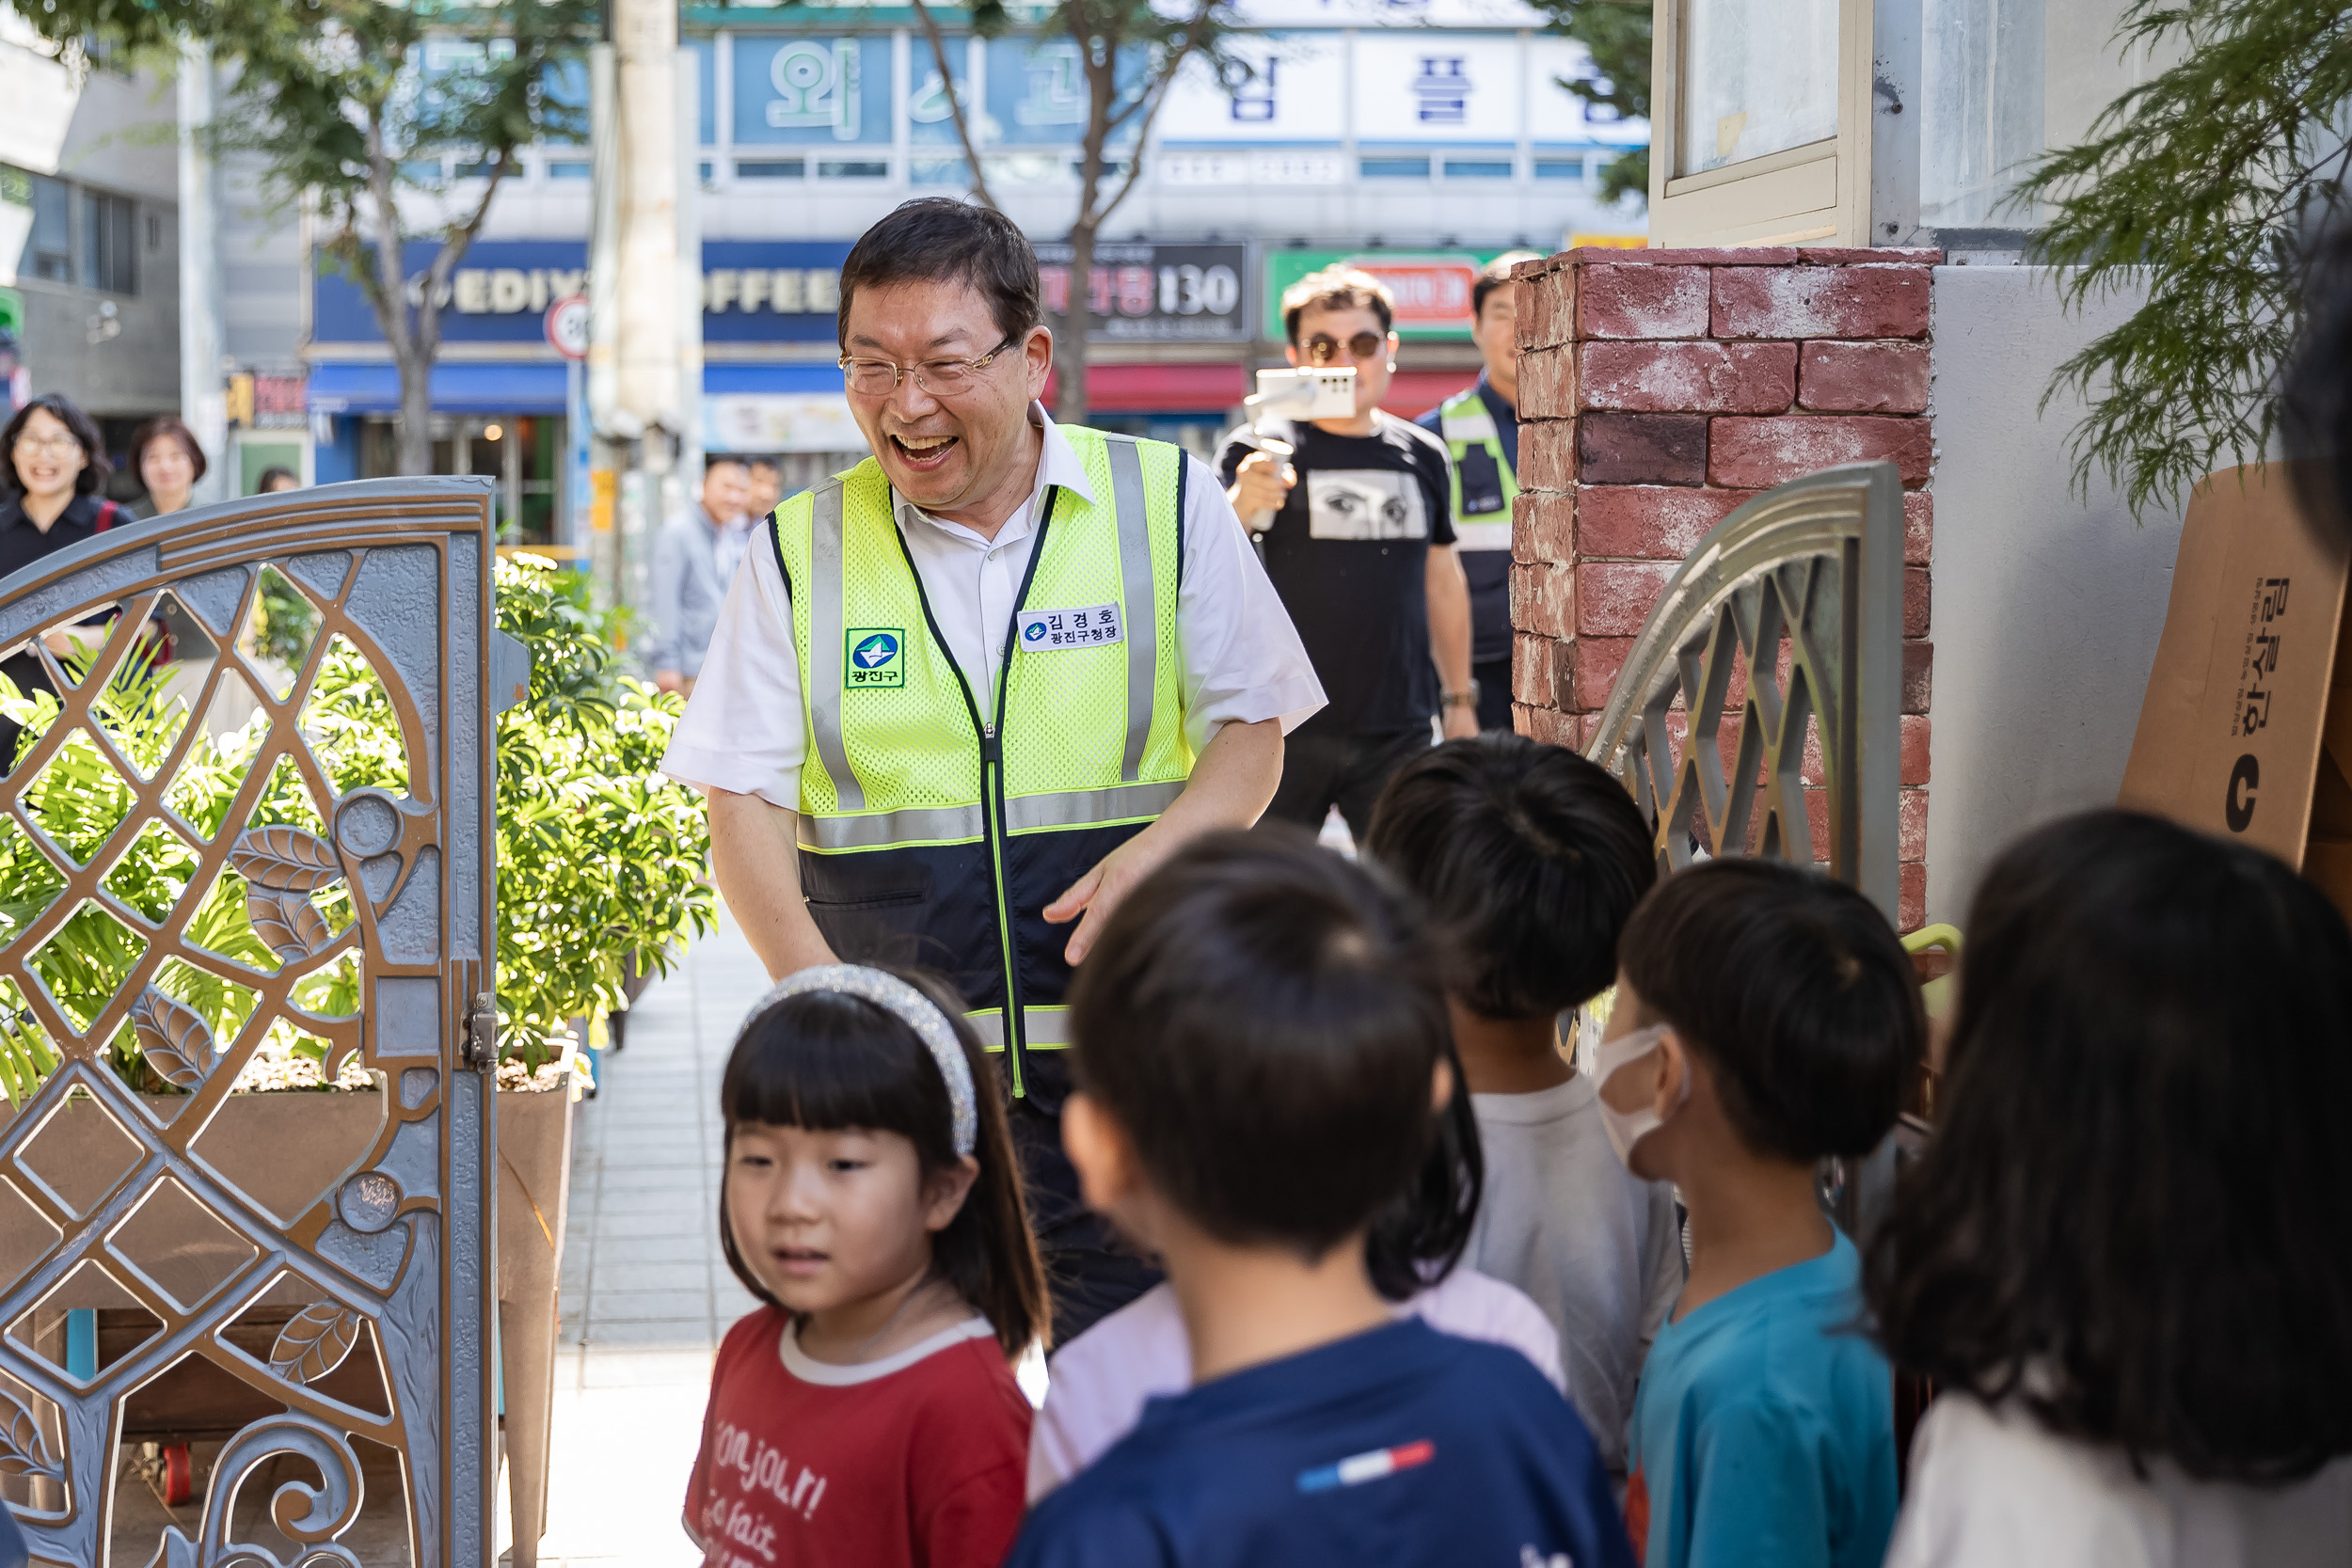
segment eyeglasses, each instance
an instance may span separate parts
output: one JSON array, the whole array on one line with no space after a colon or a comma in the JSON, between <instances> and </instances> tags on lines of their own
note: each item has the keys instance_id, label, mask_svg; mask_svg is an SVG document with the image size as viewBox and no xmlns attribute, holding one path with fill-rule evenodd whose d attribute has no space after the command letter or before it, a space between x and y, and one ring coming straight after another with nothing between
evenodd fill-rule
<instances>
[{"instance_id":1,"label":"eyeglasses","mask_svg":"<svg viewBox=\"0 0 2352 1568\"><path fill-rule=\"evenodd\" d=\"M81 442L70 436L40 437L20 436L14 443L14 450L30 453L53 452L63 453L81 450Z\"/></svg>"},{"instance_id":2,"label":"eyeglasses","mask_svg":"<svg viewBox=\"0 0 2352 1568\"><path fill-rule=\"evenodd\" d=\"M1309 361L1316 365L1328 364L1337 356L1343 345L1351 360L1361 361L1373 358L1385 347L1385 339L1381 334L1366 331L1352 335L1344 343L1327 334L1316 334L1305 345Z\"/></svg>"},{"instance_id":3,"label":"eyeglasses","mask_svg":"<svg viewBox=\"0 0 2352 1568\"><path fill-rule=\"evenodd\" d=\"M1009 337L987 354L972 359L938 359L905 367L887 359L844 356L838 360L850 390L863 396L884 397L894 394L902 377L912 376L918 387L937 397L954 397L972 388L980 372L1019 341L1019 336Z\"/></svg>"}]
</instances>

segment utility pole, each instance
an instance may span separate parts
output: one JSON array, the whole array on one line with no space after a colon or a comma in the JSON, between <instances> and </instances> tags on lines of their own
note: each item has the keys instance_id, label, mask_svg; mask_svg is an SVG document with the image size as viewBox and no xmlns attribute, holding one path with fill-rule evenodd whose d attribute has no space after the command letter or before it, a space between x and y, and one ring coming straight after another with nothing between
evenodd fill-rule
<instances>
[{"instance_id":1,"label":"utility pole","mask_svg":"<svg viewBox=\"0 0 2352 1568\"><path fill-rule=\"evenodd\" d=\"M235 495L228 436L224 376L226 369L216 219L215 164L201 142L213 115L213 69L208 46L191 40L183 45L177 87L178 251L180 280L181 411L208 460L207 473L195 486L192 499L199 504Z\"/></svg>"},{"instance_id":2,"label":"utility pole","mask_svg":"<svg viewBox=\"0 0 2352 1568\"><path fill-rule=\"evenodd\" d=\"M623 605L643 604L651 535L683 499L676 464L679 433L683 428L677 301L678 255L676 72L676 0L615 0L612 10L615 62L619 161L617 377L613 435L633 443L632 461L622 470L619 490L619 557L615 594Z\"/></svg>"}]
</instances>

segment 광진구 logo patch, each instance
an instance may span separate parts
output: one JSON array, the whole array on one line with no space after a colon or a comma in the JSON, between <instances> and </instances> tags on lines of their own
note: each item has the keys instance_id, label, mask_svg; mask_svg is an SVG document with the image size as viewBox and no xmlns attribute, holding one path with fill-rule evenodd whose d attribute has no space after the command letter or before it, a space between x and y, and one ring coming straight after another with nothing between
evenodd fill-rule
<instances>
[{"instance_id":1,"label":"\uad11\uc9c4\uad6c logo patch","mask_svg":"<svg viewBox=\"0 0 2352 1568\"><path fill-rule=\"evenodd\" d=\"M843 689L903 688L904 681L904 631L900 628L848 628Z\"/></svg>"}]
</instances>

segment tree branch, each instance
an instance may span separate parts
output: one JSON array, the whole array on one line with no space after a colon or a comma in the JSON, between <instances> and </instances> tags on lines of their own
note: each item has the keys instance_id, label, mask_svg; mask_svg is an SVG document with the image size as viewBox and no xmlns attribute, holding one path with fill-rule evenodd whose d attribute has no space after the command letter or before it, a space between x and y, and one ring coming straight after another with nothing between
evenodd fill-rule
<instances>
[{"instance_id":1,"label":"tree branch","mask_svg":"<svg viewBox=\"0 0 2352 1568\"><path fill-rule=\"evenodd\" d=\"M1136 130L1134 146L1122 182L1111 198L1101 206L1094 221L1104 221L1121 205L1137 183L1143 166L1143 153L1157 115L1184 59L1204 48L1216 0L1208 0L1197 11L1172 58L1159 76L1156 84L1136 102L1149 104ZM1095 194L1089 189L1089 203Z\"/></svg>"},{"instance_id":2,"label":"tree branch","mask_svg":"<svg viewBox=\"0 0 2352 1568\"><path fill-rule=\"evenodd\" d=\"M974 143L961 97L957 90L957 74L950 69L942 30L925 0L913 0L914 8L929 41L949 106L951 119L966 158L973 192L987 208L1002 211L986 182L977 150Z\"/></svg>"}]
</instances>

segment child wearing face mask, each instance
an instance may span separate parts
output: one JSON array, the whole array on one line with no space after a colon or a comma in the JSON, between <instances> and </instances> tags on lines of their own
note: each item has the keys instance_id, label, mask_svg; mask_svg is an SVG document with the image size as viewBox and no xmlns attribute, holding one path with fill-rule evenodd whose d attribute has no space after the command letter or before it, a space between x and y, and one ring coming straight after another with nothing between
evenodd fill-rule
<instances>
[{"instance_id":1,"label":"child wearing face mask","mask_svg":"<svg viewBox=\"0 0 2352 1568\"><path fill-rule=\"evenodd\" d=\"M756 1006L739 1037L721 1086L727 1155L718 1216L725 1255L738 1278L766 1304L734 1325L720 1351L684 1519L710 1568L744 1563L995 1568L1020 1527L1030 1411L1009 1365L1046 1330L1046 1291L993 1072L946 993L908 974L835 964L792 974Z\"/></svg>"},{"instance_id":2,"label":"child wearing face mask","mask_svg":"<svg viewBox=\"0 0 2352 1568\"><path fill-rule=\"evenodd\" d=\"M1823 1157L1867 1155L1893 1126L1907 1078L1921 1058L1926 1032L1915 973L1891 927L1861 893L1776 859L1708 862L1663 881L1636 911L1620 942L1617 994L1595 1072L1612 1143L1638 1177L1676 1182L1688 1212L1690 1276L1643 1370L1631 1420L1627 1523L1647 1568L1739 1561L1791 1568L1878 1568L1886 1548L1898 1504L1890 1370L1864 1323L1856 1248L1821 1212L1815 1172Z\"/></svg>"}]
</instances>

